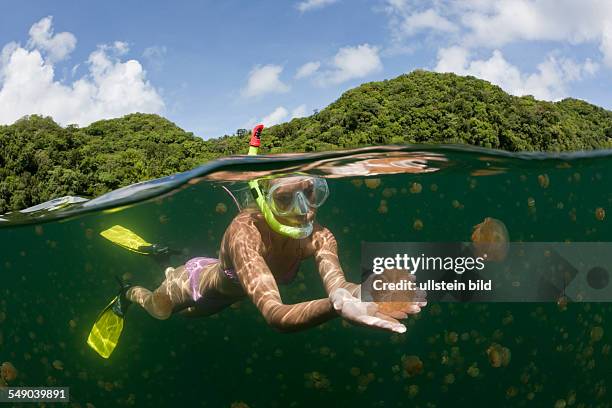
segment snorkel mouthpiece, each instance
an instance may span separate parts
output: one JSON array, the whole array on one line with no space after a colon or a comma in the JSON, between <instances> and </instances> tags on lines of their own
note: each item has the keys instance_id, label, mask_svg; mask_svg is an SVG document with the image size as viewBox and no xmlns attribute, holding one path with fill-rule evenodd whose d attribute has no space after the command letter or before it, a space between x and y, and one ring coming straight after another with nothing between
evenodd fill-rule
<instances>
[{"instance_id":1,"label":"snorkel mouthpiece","mask_svg":"<svg viewBox=\"0 0 612 408\"><path fill-rule=\"evenodd\" d=\"M303 227L297 227L281 224L275 217L271 209L266 202L265 198L261 191L258 180L250 180L248 184L251 192L269 227L276 232L294 239L301 239L309 236L313 230L313 225L310 223ZM264 128L264 124L259 124L253 128L249 145L248 155L257 155L260 144L261 133Z\"/></svg>"}]
</instances>

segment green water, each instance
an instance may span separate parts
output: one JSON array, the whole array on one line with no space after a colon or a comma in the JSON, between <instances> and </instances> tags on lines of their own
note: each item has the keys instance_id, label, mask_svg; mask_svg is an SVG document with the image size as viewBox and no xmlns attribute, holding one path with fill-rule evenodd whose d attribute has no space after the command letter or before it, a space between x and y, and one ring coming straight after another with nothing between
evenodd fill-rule
<instances>
[{"instance_id":1,"label":"green water","mask_svg":"<svg viewBox=\"0 0 612 408\"><path fill-rule=\"evenodd\" d=\"M177 266L194 256L216 256L222 234L237 210L221 185L239 191L247 169L262 172L300 169L327 176L332 195L318 213L318 220L336 235L342 265L349 280L359 281L360 241L469 241L473 226L490 216L504 222L513 241L612 241L612 152L557 156L517 156L473 149L417 147L380 149L323 155L267 159L239 158L217 163L173 179L146 194L132 193L89 207L77 205L47 214L9 215L0 228L0 361L10 361L20 373L12 386L70 386L72 406L110 407L114 406L275 407L350 406L385 407L510 406L556 407L567 406L597 407L612 406L612 379L610 303L536 304L429 304L418 316L407 320L408 333L395 335L344 325L338 318L310 331L283 335L268 327L255 307L247 299L213 317L194 319L176 317L158 322L136 307L130 308L121 342L109 360L102 359L86 345L86 339L96 315L116 292L115 275L129 276L131 281L153 289L165 275L154 259L122 250L100 237L99 232L118 223L151 240L184 250L171 261ZM312 261L304 262L297 281L280 289L285 304L326 296ZM511 350L508 366L492 367L486 352L493 342ZM402 360L408 356L417 356L423 363L422 373L407 374ZM374 174L390 170L375 160L395 162L396 174ZM366 160L374 160L377 166L362 169ZM594 336L593 327L603 328L603 337Z\"/></svg>"}]
</instances>

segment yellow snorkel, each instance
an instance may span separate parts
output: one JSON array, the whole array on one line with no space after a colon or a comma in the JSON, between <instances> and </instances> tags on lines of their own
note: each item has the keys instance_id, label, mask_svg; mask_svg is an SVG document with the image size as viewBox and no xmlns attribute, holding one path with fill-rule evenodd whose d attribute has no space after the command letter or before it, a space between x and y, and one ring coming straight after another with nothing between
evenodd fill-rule
<instances>
[{"instance_id":1,"label":"yellow snorkel","mask_svg":"<svg viewBox=\"0 0 612 408\"><path fill-rule=\"evenodd\" d=\"M264 216L265 220L272 230L278 233L295 239L299 239L307 237L312 231L312 226L304 228L290 226L282 224L276 219L272 211L268 205L260 188L258 180L256 179L248 182L251 193L256 202L258 207ZM249 146L249 150L248 155L257 155L260 142L261 133L265 125L260 124L253 128Z\"/></svg>"}]
</instances>

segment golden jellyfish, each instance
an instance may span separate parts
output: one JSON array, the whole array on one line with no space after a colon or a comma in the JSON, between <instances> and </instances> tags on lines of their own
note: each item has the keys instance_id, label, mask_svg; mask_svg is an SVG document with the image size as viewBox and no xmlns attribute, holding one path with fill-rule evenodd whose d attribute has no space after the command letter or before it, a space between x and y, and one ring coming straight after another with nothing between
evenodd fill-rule
<instances>
[{"instance_id":1,"label":"golden jellyfish","mask_svg":"<svg viewBox=\"0 0 612 408\"><path fill-rule=\"evenodd\" d=\"M468 368L467 373L469 376L475 378L479 376L480 372L480 371L476 363L474 363Z\"/></svg>"},{"instance_id":2,"label":"golden jellyfish","mask_svg":"<svg viewBox=\"0 0 612 408\"><path fill-rule=\"evenodd\" d=\"M471 238L473 243L474 255L478 257L482 257L490 261L501 261L506 258L509 248L509 237L508 232L504 224L499 220L490 217L486 217L483 222L473 227L473 232Z\"/></svg>"},{"instance_id":3,"label":"golden jellyfish","mask_svg":"<svg viewBox=\"0 0 612 408\"><path fill-rule=\"evenodd\" d=\"M244 402L240 401L236 401L231 404L230 408L249 408L249 406Z\"/></svg>"},{"instance_id":4,"label":"golden jellyfish","mask_svg":"<svg viewBox=\"0 0 612 408\"><path fill-rule=\"evenodd\" d=\"M423 372L423 363L419 357L414 355L407 356L402 356L402 364L404 371L408 377L416 376Z\"/></svg>"},{"instance_id":5,"label":"golden jellyfish","mask_svg":"<svg viewBox=\"0 0 612 408\"><path fill-rule=\"evenodd\" d=\"M494 343L488 348L486 352L490 363L492 367L497 368L504 366L504 367L508 365L511 357L511 353L509 349L498 344Z\"/></svg>"},{"instance_id":6,"label":"golden jellyfish","mask_svg":"<svg viewBox=\"0 0 612 408\"><path fill-rule=\"evenodd\" d=\"M379 206L377 210L380 214L384 214L388 212L388 209L386 200L381 200Z\"/></svg>"},{"instance_id":7,"label":"golden jellyfish","mask_svg":"<svg viewBox=\"0 0 612 408\"><path fill-rule=\"evenodd\" d=\"M569 299L565 296L560 296L557 301L557 305L560 311L564 311L567 310L568 300Z\"/></svg>"},{"instance_id":8,"label":"golden jellyfish","mask_svg":"<svg viewBox=\"0 0 612 408\"><path fill-rule=\"evenodd\" d=\"M409 191L413 194L417 194L421 193L422 189L422 185L420 183L416 182L415 182L411 184Z\"/></svg>"},{"instance_id":9,"label":"golden jellyfish","mask_svg":"<svg viewBox=\"0 0 612 408\"><path fill-rule=\"evenodd\" d=\"M447 344L453 344L457 343L459 337L457 332L452 331L450 332L445 334L445 340Z\"/></svg>"},{"instance_id":10,"label":"golden jellyfish","mask_svg":"<svg viewBox=\"0 0 612 408\"><path fill-rule=\"evenodd\" d=\"M378 307L378 312L382 313L386 315L392 315L396 312L404 312L411 304L410 302L390 301L378 301L374 303L376 303Z\"/></svg>"},{"instance_id":11,"label":"golden jellyfish","mask_svg":"<svg viewBox=\"0 0 612 408\"><path fill-rule=\"evenodd\" d=\"M1 378L8 382L8 381L12 381L16 379L17 375L17 371L13 364L9 362L3 362L1 366L0 367L0 378Z\"/></svg>"},{"instance_id":12,"label":"golden jellyfish","mask_svg":"<svg viewBox=\"0 0 612 408\"><path fill-rule=\"evenodd\" d=\"M215 212L219 214L223 214L227 212L227 206L223 203L219 202L216 206L215 208Z\"/></svg>"},{"instance_id":13,"label":"golden jellyfish","mask_svg":"<svg viewBox=\"0 0 612 408\"><path fill-rule=\"evenodd\" d=\"M364 182L366 186L367 187L371 189L375 189L380 186L381 182L381 180L377 178L373 178L371 179L365 179Z\"/></svg>"},{"instance_id":14,"label":"golden jellyfish","mask_svg":"<svg viewBox=\"0 0 612 408\"><path fill-rule=\"evenodd\" d=\"M407 391L410 398L413 398L417 396L418 395L419 389L418 385L412 384L408 387Z\"/></svg>"},{"instance_id":15,"label":"golden jellyfish","mask_svg":"<svg viewBox=\"0 0 612 408\"><path fill-rule=\"evenodd\" d=\"M596 326L591 329L590 335L591 339L594 343L599 341L603 338L604 332L603 328L600 326Z\"/></svg>"},{"instance_id":16,"label":"golden jellyfish","mask_svg":"<svg viewBox=\"0 0 612 408\"><path fill-rule=\"evenodd\" d=\"M330 386L330 382L328 378L323 374L314 370L313 372L305 374L306 381L306 386L309 388L324 389L328 389Z\"/></svg>"},{"instance_id":17,"label":"golden jellyfish","mask_svg":"<svg viewBox=\"0 0 612 408\"><path fill-rule=\"evenodd\" d=\"M417 231L419 231L423 229L423 224L422 220L418 219L416 219L413 224L413 229Z\"/></svg>"},{"instance_id":18,"label":"golden jellyfish","mask_svg":"<svg viewBox=\"0 0 612 408\"><path fill-rule=\"evenodd\" d=\"M605 213L605 209L600 207L598 207L595 211L595 216L597 220L602 221L604 220L606 214Z\"/></svg>"},{"instance_id":19,"label":"golden jellyfish","mask_svg":"<svg viewBox=\"0 0 612 408\"><path fill-rule=\"evenodd\" d=\"M397 193L397 189L395 188L385 188L382 193L382 194L385 198L389 198L393 196Z\"/></svg>"},{"instance_id":20,"label":"golden jellyfish","mask_svg":"<svg viewBox=\"0 0 612 408\"><path fill-rule=\"evenodd\" d=\"M538 175L538 181L539 185L543 188L548 188L550 184L550 180L548 175L546 174L542 174Z\"/></svg>"}]
</instances>

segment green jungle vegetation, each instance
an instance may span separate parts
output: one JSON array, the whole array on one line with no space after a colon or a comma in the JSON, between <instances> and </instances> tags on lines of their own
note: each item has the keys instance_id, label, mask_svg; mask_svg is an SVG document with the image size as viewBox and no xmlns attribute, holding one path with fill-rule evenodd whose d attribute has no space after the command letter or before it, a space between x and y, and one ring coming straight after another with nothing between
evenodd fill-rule
<instances>
[{"instance_id":1,"label":"green jungle vegetation","mask_svg":"<svg viewBox=\"0 0 612 408\"><path fill-rule=\"evenodd\" d=\"M480 79L418 70L391 80L367 83L346 92L336 101L310 117L300 118L265 129L262 139L262 152L306 152L374 145L416 143L459 143L513 151L562 151L612 148L612 112L580 100L566 99L555 103L536 100L532 96L517 97L509 95L498 87ZM10 125L0 126L0 214L34 205L64 195L93 197L130 184L188 170L209 160L228 155L246 153L250 133L247 129L238 129L235 134L204 140L157 115L136 113L115 119L97 121L83 128L73 125L62 127L49 118L36 115L27 116Z\"/></svg>"}]
</instances>

